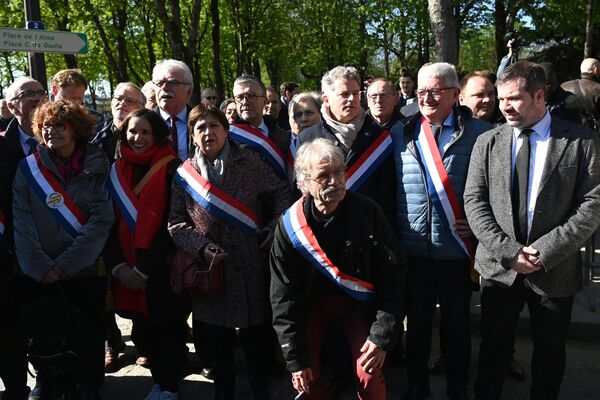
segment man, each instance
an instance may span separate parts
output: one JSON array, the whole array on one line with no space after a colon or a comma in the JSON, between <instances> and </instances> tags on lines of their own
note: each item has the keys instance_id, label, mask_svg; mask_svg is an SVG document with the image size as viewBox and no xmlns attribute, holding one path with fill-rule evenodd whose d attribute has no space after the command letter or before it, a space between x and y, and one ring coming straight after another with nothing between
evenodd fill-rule
<instances>
[{"instance_id":1,"label":"man","mask_svg":"<svg viewBox=\"0 0 600 400\"><path fill-rule=\"evenodd\" d=\"M217 93L214 89L210 88L206 88L208 89L204 89L201 93L201 103L207 105L214 106L216 107L218 103L218 97Z\"/></svg>"},{"instance_id":2,"label":"man","mask_svg":"<svg viewBox=\"0 0 600 400\"><path fill-rule=\"evenodd\" d=\"M141 90L144 96L145 96L146 102L144 106L146 109L153 110L157 108L156 94L155 93L156 88L152 81L147 81L144 85Z\"/></svg>"},{"instance_id":3,"label":"man","mask_svg":"<svg viewBox=\"0 0 600 400\"><path fill-rule=\"evenodd\" d=\"M279 98L279 95L274 87L266 87L266 103L263 111L263 115L267 115L268 116L275 121L279 121L279 115L281 111L282 105ZM289 102L288 107L289 109Z\"/></svg>"},{"instance_id":4,"label":"man","mask_svg":"<svg viewBox=\"0 0 600 400\"><path fill-rule=\"evenodd\" d=\"M96 128L96 136L92 139L92 143L100 146L104 151L111 163L120 158L120 154L117 149L118 136L117 132L126 116L131 112L144 106L146 99L140 88L131 82L121 82L116 86L111 101L111 107L112 119L106 120Z\"/></svg>"},{"instance_id":5,"label":"man","mask_svg":"<svg viewBox=\"0 0 600 400\"><path fill-rule=\"evenodd\" d=\"M561 84L562 89L575 94L580 98L581 107L584 111L583 125L600 132L600 81L600 61L593 58L586 58L581 63L580 68L581 78L565 82Z\"/></svg>"},{"instance_id":6,"label":"man","mask_svg":"<svg viewBox=\"0 0 600 400\"><path fill-rule=\"evenodd\" d=\"M430 396L428 362L431 348L432 320L438 302L441 310L441 342L447 365L447 397L452 400L466 398L470 357L470 299L472 290L470 267L473 254L471 230L463 214L462 196L471 150L478 135L492 126L472 117L469 110L456 105L459 93L459 84L455 67L447 63L425 64L418 73L418 113L406 123L398 123L392 130L397 178L397 226L400 240L408 254L407 285L407 312L408 324L406 350L409 387L403 399L424 399Z\"/></svg>"},{"instance_id":7,"label":"man","mask_svg":"<svg viewBox=\"0 0 600 400\"><path fill-rule=\"evenodd\" d=\"M379 206L366 197L346 191L344 155L340 149L327 139L317 139L301 146L298 152L295 167L299 187L306 196L300 199L280 218L270 256L271 276L271 300L274 324L294 388L307 394L307 399L333 398L321 378L320 354L326 334L338 319L343 322L343 332L351 351L358 398L374 400L385 400L386 392L382 369L387 350L393 346L398 326L402 324L403 287L401 251L392 229ZM322 256L317 259L310 254L315 250Z\"/></svg>"},{"instance_id":8,"label":"man","mask_svg":"<svg viewBox=\"0 0 600 400\"><path fill-rule=\"evenodd\" d=\"M582 287L579 249L597 228L600 221L600 152L597 134L588 129L551 117L546 108L544 94L546 82L543 67L530 62L520 61L507 67L502 78L497 84L500 107L508 122L481 136L473 149L465 191L465 210L473 230L479 241L475 266L483 278L481 296L482 312L479 369L475 389L476 399L500 399L519 313L525 302L529 307L533 343L531 399L557 399L565 367L565 345L574 296Z\"/></svg>"},{"instance_id":9,"label":"man","mask_svg":"<svg viewBox=\"0 0 600 400\"><path fill-rule=\"evenodd\" d=\"M403 107L409 104L416 102L417 99L415 94L414 89L415 84L413 76L408 72L404 71L401 75L399 81L400 92L398 96L397 103L397 107L399 110Z\"/></svg>"},{"instance_id":10,"label":"man","mask_svg":"<svg viewBox=\"0 0 600 400\"><path fill-rule=\"evenodd\" d=\"M369 197L377 202L382 208L390 223L395 219L395 205L394 194L390 188L395 187L395 177L391 138L388 131L382 127L366 112L360 107L360 75L354 67L338 66L325 73L321 81L323 104L321 108L323 123L311 127L302 131L299 136L300 144L319 138L325 138L330 140L341 149L345 159L345 164L348 170L347 187L350 191L356 191Z\"/></svg>"},{"instance_id":11,"label":"man","mask_svg":"<svg viewBox=\"0 0 600 400\"><path fill-rule=\"evenodd\" d=\"M477 71L466 75L460 82L460 86L459 103L471 109L474 118L480 119L490 123L495 123L497 119L495 116L496 112L496 92L494 87L488 76L483 72Z\"/></svg>"},{"instance_id":12,"label":"man","mask_svg":"<svg viewBox=\"0 0 600 400\"><path fill-rule=\"evenodd\" d=\"M18 332L19 320L19 308L22 292L20 279L17 274L16 259L13 253L12 198L12 184L19 162L28 155L35 153L39 144L33 133L31 118L39 104L46 99L47 93L39 82L29 77L16 78L6 91L8 109L14 115L5 132L0 133L0 211L4 216L3 221L4 229L0 245L5 251L0 250L0 292L2 296L0 303L0 317L3 322L3 327L0 331L0 376L6 388L5 397L11 399L25 400L30 389L26 386L27 376L27 364L25 350ZM31 399L39 399L41 387L36 383Z\"/></svg>"},{"instance_id":13,"label":"man","mask_svg":"<svg viewBox=\"0 0 600 400\"><path fill-rule=\"evenodd\" d=\"M10 122L13 118L14 117L8 108L8 104L7 106L8 100L6 99L0 99L0 131L4 131Z\"/></svg>"},{"instance_id":14,"label":"man","mask_svg":"<svg viewBox=\"0 0 600 400\"><path fill-rule=\"evenodd\" d=\"M400 121L403 117L395 106L396 104L396 97L393 91L391 82L382 78L379 78L372 81L367 90L368 114L373 118L376 123L387 130L389 130L394 126L396 122Z\"/></svg>"},{"instance_id":15,"label":"man","mask_svg":"<svg viewBox=\"0 0 600 400\"><path fill-rule=\"evenodd\" d=\"M281 103L281 109L277 123L278 126L285 131L290 130L289 122L289 118L288 107L289 103L292 99L299 91L300 84L293 82L285 82L280 85L280 91L281 95L280 99Z\"/></svg>"},{"instance_id":16,"label":"man","mask_svg":"<svg viewBox=\"0 0 600 400\"><path fill-rule=\"evenodd\" d=\"M539 64L544 70L546 78L546 104L549 111L552 116L571 122L578 124L582 124L581 116L585 109L582 106L576 95L563 89L558 82L555 66L550 62L543 62Z\"/></svg>"},{"instance_id":17,"label":"man","mask_svg":"<svg viewBox=\"0 0 600 400\"><path fill-rule=\"evenodd\" d=\"M53 77L51 84L51 92L54 100L63 100L72 102L83 106L85 93L88 85L87 81L79 69L66 69L58 71ZM88 111L95 116L99 124L103 123L103 118L102 114L89 108Z\"/></svg>"},{"instance_id":18,"label":"man","mask_svg":"<svg viewBox=\"0 0 600 400\"><path fill-rule=\"evenodd\" d=\"M188 133L187 121L190 109L187 104L192 95L193 89L193 77L191 71L187 65L181 61L170 59L160 61L154 66L152 74L152 80L155 86L156 94L156 100L158 104L158 111L169 128L169 132L171 143L175 151L181 160L186 160L189 155L193 154L193 146L192 135Z\"/></svg>"}]
</instances>

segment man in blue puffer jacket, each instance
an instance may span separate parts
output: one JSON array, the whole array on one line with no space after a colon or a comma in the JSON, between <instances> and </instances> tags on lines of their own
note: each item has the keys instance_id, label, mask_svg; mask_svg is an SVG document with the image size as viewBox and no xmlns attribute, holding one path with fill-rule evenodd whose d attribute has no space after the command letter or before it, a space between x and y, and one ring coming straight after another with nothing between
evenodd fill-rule
<instances>
[{"instance_id":1,"label":"man in blue puffer jacket","mask_svg":"<svg viewBox=\"0 0 600 400\"><path fill-rule=\"evenodd\" d=\"M437 301L441 309L442 346L447 363L447 395L452 400L465 398L470 358L470 300L472 288L469 273L475 240L464 216L462 197L472 148L479 134L492 128L490 124L474 118L468 108L457 106L459 83L455 67L446 63L425 64L419 72L417 93L419 112L404 124L399 122L392 130L397 178L397 203L396 222L400 239L409 257L407 275L407 368L409 387L403 399L424 399L430 396L428 362L430 356L432 321Z\"/></svg>"}]
</instances>

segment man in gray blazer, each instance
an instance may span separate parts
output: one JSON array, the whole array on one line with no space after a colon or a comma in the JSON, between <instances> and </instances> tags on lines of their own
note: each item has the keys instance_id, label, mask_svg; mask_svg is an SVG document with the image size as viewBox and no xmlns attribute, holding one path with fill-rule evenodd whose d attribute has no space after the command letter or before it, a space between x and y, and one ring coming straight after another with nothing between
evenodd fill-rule
<instances>
[{"instance_id":1,"label":"man in gray blazer","mask_svg":"<svg viewBox=\"0 0 600 400\"><path fill-rule=\"evenodd\" d=\"M474 265L483 278L481 292L482 314L479 371L474 391L477 399L500 399L510 357L517 319L524 303L528 303L533 343L531 399L557 399L565 367L565 345L574 295L582 288L579 249L600 224L600 150L597 134L585 128L551 117L544 106L545 76L542 66L521 60L507 67L502 78L497 84L500 107L507 123L480 136L473 148L464 196L466 216L479 242Z\"/></svg>"}]
</instances>

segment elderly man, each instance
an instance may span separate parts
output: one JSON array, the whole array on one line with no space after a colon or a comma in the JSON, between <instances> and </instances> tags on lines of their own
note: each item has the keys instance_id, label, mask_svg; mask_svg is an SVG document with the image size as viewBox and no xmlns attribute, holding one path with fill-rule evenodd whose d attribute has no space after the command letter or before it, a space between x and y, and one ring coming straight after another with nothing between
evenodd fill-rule
<instances>
[{"instance_id":1,"label":"elderly man","mask_svg":"<svg viewBox=\"0 0 600 400\"><path fill-rule=\"evenodd\" d=\"M53 76L51 84L51 92L54 100L63 100L72 102L80 105L84 104L84 96L88 86L87 81L79 69L65 69L59 71ZM98 125L102 123L104 118L102 114L89 108L88 111L96 117Z\"/></svg>"},{"instance_id":2,"label":"elderly man","mask_svg":"<svg viewBox=\"0 0 600 400\"><path fill-rule=\"evenodd\" d=\"M13 115L8 108L8 104L7 106L8 100L6 99L0 99L0 131L4 131L7 127L10 122L14 117Z\"/></svg>"},{"instance_id":3,"label":"elderly man","mask_svg":"<svg viewBox=\"0 0 600 400\"><path fill-rule=\"evenodd\" d=\"M581 105L584 110L583 124L586 126L600 132L600 61L594 58L586 58L581 63L580 68L581 78L565 82L561 84L562 89L575 94L581 99Z\"/></svg>"},{"instance_id":4,"label":"elderly man","mask_svg":"<svg viewBox=\"0 0 600 400\"><path fill-rule=\"evenodd\" d=\"M18 299L21 291L21 280L16 274L16 259L13 253L12 196L12 184L19 162L28 155L37 152L38 141L33 135L31 117L40 103L46 99L47 94L39 82L29 77L22 77L16 79L6 90L7 105L14 117L8 125L5 132L0 133L0 215L0 224L3 228L0 233L0 314L4 326L0 331L0 376L6 388L5 397L11 399L26 399L29 389L26 385L27 364L25 351L18 333L19 303Z\"/></svg>"},{"instance_id":5,"label":"elderly man","mask_svg":"<svg viewBox=\"0 0 600 400\"><path fill-rule=\"evenodd\" d=\"M266 88L266 103L263 111L263 115L268 116L275 121L278 121L280 112L281 112L282 106L281 101L280 103L279 95L274 87L271 86Z\"/></svg>"},{"instance_id":6,"label":"elderly man","mask_svg":"<svg viewBox=\"0 0 600 400\"><path fill-rule=\"evenodd\" d=\"M330 140L341 149L344 156L347 169L347 188L351 191L357 191L375 200L383 209L390 223L395 219L395 205L393 189L395 185L394 161L392 155L392 145L389 132L376 123L371 116L360 107L360 75L354 67L338 66L327 72L321 80L323 104L321 110L323 123L304 130L300 133L299 138L301 144L318 138L325 138Z\"/></svg>"},{"instance_id":7,"label":"elderly man","mask_svg":"<svg viewBox=\"0 0 600 400\"><path fill-rule=\"evenodd\" d=\"M156 88L152 81L147 81L143 86L141 90L146 100L144 107L149 110L153 110L157 108L156 93Z\"/></svg>"},{"instance_id":8,"label":"elderly man","mask_svg":"<svg viewBox=\"0 0 600 400\"><path fill-rule=\"evenodd\" d=\"M483 278L481 296L482 311L479 371L475 389L476 399L500 399L519 313L526 302L529 308L533 343L531 399L557 400L565 367L565 346L574 296L582 287L579 249L597 228L600 222L600 145L597 134L590 130L552 117L546 108L544 95L546 83L544 71L540 65L521 60L507 67L497 85L501 111L507 119L507 123L479 137L473 149L464 196L467 217L479 241L475 266Z\"/></svg>"},{"instance_id":9,"label":"elderly man","mask_svg":"<svg viewBox=\"0 0 600 400\"><path fill-rule=\"evenodd\" d=\"M207 105L208 105L216 107L218 103L218 97L217 93L214 89L210 88L205 88L201 93L201 103Z\"/></svg>"},{"instance_id":10,"label":"elderly man","mask_svg":"<svg viewBox=\"0 0 600 400\"><path fill-rule=\"evenodd\" d=\"M470 356L470 299L472 290L470 267L473 254L473 236L462 209L462 196L471 150L478 135L492 127L488 123L472 118L470 110L455 105L459 94L459 84L455 67L447 63L425 64L418 73L418 87L417 91L419 112L405 124L399 122L392 130L397 176L397 214L396 221L401 241L408 254L407 287L408 304L407 311L408 325L406 350L409 387L403 399L424 399L430 396L428 361L430 354L433 316L439 301L441 311L441 338L448 367L446 393L450 399L462 399L466 397Z\"/></svg>"},{"instance_id":11,"label":"elderly man","mask_svg":"<svg viewBox=\"0 0 600 400\"><path fill-rule=\"evenodd\" d=\"M388 131L394 126L396 122L400 121L403 117L396 107L396 97L393 90L391 82L382 78L377 78L370 84L367 90L368 114L373 118L376 123Z\"/></svg>"},{"instance_id":12,"label":"elderly man","mask_svg":"<svg viewBox=\"0 0 600 400\"><path fill-rule=\"evenodd\" d=\"M360 399L383 400L387 397L382 369L387 350L393 346L398 326L402 322L403 301L402 254L391 227L379 206L367 197L346 191L344 156L340 148L327 139L317 139L300 147L295 164L298 184L305 196L299 200L280 218L270 256L271 276L271 301L273 312L273 322L294 387L297 391L306 393L308 399L330 398L326 386L321 380L320 355L324 337L335 321L341 319L346 339L352 354L352 363L357 383L357 394Z\"/></svg>"},{"instance_id":13,"label":"elderly man","mask_svg":"<svg viewBox=\"0 0 600 400\"><path fill-rule=\"evenodd\" d=\"M193 77L191 71L187 65L181 61L170 59L160 61L154 66L152 74L152 80L156 88L156 100L158 104L158 110L157 110L169 128L169 134L172 146L181 160L186 160L189 156L193 154L193 144L192 135L188 134L188 129L187 124L189 112L191 108L187 104L192 95L193 89Z\"/></svg>"},{"instance_id":14,"label":"elderly man","mask_svg":"<svg viewBox=\"0 0 600 400\"><path fill-rule=\"evenodd\" d=\"M92 139L92 143L99 145L104 151L108 158L111 162L120 157L117 147L118 140L118 136L116 132L121 126L122 122L129 113L144 106L146 99L140 88L136 85L130 82L123 82L118 84L114 91L111 101L111 105L112 119L108 119L98 126L96 136Z\"/></svg>"}]
</instances>

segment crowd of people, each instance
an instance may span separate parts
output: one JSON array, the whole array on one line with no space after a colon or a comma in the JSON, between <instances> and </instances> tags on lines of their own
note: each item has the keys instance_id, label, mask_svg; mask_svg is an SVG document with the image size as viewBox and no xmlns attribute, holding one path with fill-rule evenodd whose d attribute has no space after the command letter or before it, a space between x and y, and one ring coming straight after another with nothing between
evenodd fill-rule
<instances>
[{"instance_id":1,"label":"crowd of people","mask_svg":"<svg viewBox=\"0 0 600 400\"><path fill-rule=\"evenodd\" d=\"M5 385L4 400L100 399L105 373L119 368L119 355L126 347L114 315L131 320L137 364L149 367L154 383L145 400L176 400L188 357L187 341L192 340L204 367L203 374L214 381L215 399L235 399L234 347L239 341L246 359L246 371L254 400L269 399L269 375L285 363L298 399L333 399L351 375L358 399L386 399L385 362L405 362L408 382L401 399L431 399L429 376L435 371L445 371L448 399L467 399L471 353L470 301L473 290L481 289L481 344L475 386L475 399L500 399L506 374L523 379L525 373L513 357L516 322L525 302L530 309L533 341L531 399L557 399L565 367L565 345L574 295L582 288L579 250L600 224L600 148L596 121L600 119L600 61L586 58L581 65L582 78L559 85L552 64L521 61L503 65L498 77L484 71L470 72L460 80L454 65L442 62L423 64L416 77L404 71L396 85L384 78L363 79L353 66L338 66L323 74L320 91L302 91L298 83L285 82L277 89L248 74L235 79L231 97L219 103L218 93L209 87L200 92L201 104L192 107L193 79L189 67L177 59L158 62L145 86L123 81L113 91L109 118L82 105L87 82L78 70L60 70L52 79L50 100L41 83L29 77L17 78L5 92L0 124L0 314L4 321L0 336L0 377ZM441 357L430 367L433 316L439 303ZM28 360L36 371L36 386L30 390L26 384ZM192 273L176 274L182 264Z\"/></svg>"}]
</instances>

